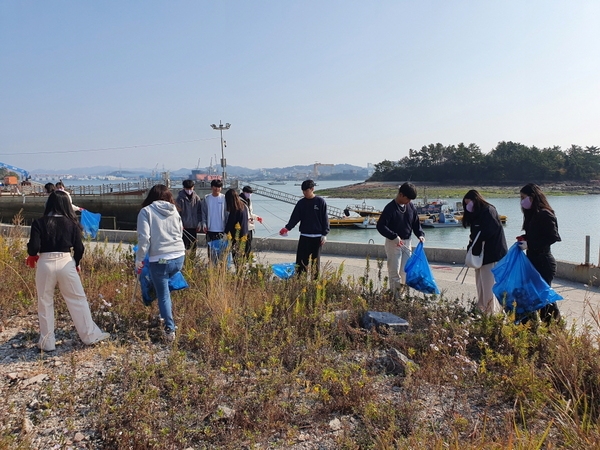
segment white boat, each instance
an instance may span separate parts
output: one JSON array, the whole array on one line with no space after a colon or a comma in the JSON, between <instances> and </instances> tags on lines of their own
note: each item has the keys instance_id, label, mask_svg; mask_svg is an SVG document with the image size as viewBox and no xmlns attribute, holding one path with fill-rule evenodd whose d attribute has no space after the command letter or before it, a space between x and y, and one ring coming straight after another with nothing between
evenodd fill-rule
<instances>
[{"instance_id":1,"label":"white boat","mask_svg":"<svg viewBox=\"0 0 600 450\"><path fill-rule=\"evenodd\" d=\"M366 229L372 229L376 228L377 224L377 218L371 217L365 217L363 221L359 223L354 223L354 226L359 228Z\"/></svg>"},{"instance_id":2,"label":"white boat","mask_svg":"<svg viewBox=\"0 0 600 450\"><path fill-rule=\"evenodd\" d=\"M441 228L458 227L462 226L462 222L455 217L453 213L450 212L440 213L441 214L431 216L423 221L422 224L423 227L432 228Z\"/></svg>"},{"instance_id":3,"label":"white boat","mask_svg":"<svg viewBox=\"0 0 600 450\"><path fill-rule=\"evenodd\" d=\"M273 182L269 182L266 184L271 185L285 185L286 183L282 181L271 181Z\"/></svg>"}]
</instances>

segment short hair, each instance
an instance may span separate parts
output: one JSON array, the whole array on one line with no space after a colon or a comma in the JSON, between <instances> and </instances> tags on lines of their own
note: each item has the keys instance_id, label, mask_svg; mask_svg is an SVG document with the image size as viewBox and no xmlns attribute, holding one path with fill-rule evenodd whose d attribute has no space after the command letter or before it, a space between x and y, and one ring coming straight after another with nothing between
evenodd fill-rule
<instances>
[{"instance_id":1,"label":"short hair","mask_svg":"<svg viewBox=\"0 0 600 450\"><path fill-rule=\"evenodd\" d=\"M152 187L149 191L145 199L142 204L142 207L145 207L158 200L166 201L170 203L175 204L173 196L169 188L165 185L161 184L157 184Z\"/></svg>"},{"instance_id":2,"label":"short hair","mask_svg":"<svg viewBox=\"0 0 600 450\"><path fill-rule=\"evenodd\" d=\"M64 185L62 181L60 181L55 184L55 188L61 190L59 189L64 189L65 186Z\"/></svg>"},{"instance_id":3,"label":"short hair","mask_svg":"<svg viewBox=\"0 0 600 450\"><path fill-rule=\"evenodd\" d=\"M253 190L251 186L244 186L242 190L243 192L248 193L253 193Z\"/></svg>"},{"instance_id":4,"label":"short hair","mask_svg":"<svg viewBox=\"0 0 600 450\"><path fill-rule=\"evenodd\" d=\"M53 183L49 182L44 185L44 190L45 188L46 193L50 194L51 193L54 191L55 191L55 186Z\"/></svg>"},{"instance_id":5,"label":"short hair","mask_svg":"<svg viewBox=\"0 0 600 450\"><path fill-rule=\"evenodd\" d=\"M415 200L417 196L417 192L415 187L412 183L404 182L399 188L399 193L400 193L411 200Z\"/></svg>"},{"instance_id":6,"label":"short hair","mask_svg":"<svg viewBox=\"0 0 600 450\"><path fill-rule=\"evenodd\" d=\"M217 187L222 188L223 186L223 184L221 180L217 179L213 179L211 182L211 187Z\"/></svg>"},{"instance_id":7,"label":"short hair","mask_svg":"<svg viewBox=\"0 0 600 450\"><path fill-rule=\"evenodd\" d=\"M303 182L301 186L301 190L304 191L315 187L315 184L313 180L309 179Z\"/></svg>"},{"instance_id":8,"label":"short hair","mask_svg":"<svg viewBox=\"0 0 600 450\"><path fill-rule=\"evenodd\" d=\"M188 179L183 181L182 185L184 189L191 189L193 188L195 184L193 180Z\"/></svg>"}]
</instances>

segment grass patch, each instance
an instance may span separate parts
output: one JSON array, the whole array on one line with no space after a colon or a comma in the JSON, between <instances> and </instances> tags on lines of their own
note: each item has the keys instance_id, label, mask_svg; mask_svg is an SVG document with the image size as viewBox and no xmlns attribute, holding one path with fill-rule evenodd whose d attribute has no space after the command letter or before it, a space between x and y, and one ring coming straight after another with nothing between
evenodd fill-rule
<instances>
[{"instance_id":1,"label":"grass patch","mask_svg":"<svg viewBox=\"0 0 600 450\"><path fill-rule=\"evenodd\" d=\"M72 354L69 371L44 393L44 403L60 409L66 425L86 419L96 435L97 448L130 449L199 448L288 448L313 436L332 448L355 449L422 448L597 448L600 444L600 358L597 332L591 329L580 332L559 327L517 326L504 317L482 317L456 299L416 294L393 300L380 279L345 279L343 269L325 268L319 281L298 278L275 280L267 266L253 265L232 273L226 267L187 262L183 270L191 288L173 294L175 320L179 328L176 342L170 347L161 342L159 328L153 325L158 307L143 307L133 274L130 248L98 245L84 256L82 278L96 322L115 336L111 345L93 349L94 357L106 360L104 373L91 379L78 377L77 353ZM5 323L18 315L35 317L34 271L24 267L25 244L18 236L0 237L0 322ZM400 334L362 330L357 324L365 309L387 311L409 320L410 331ZM17 431L23 416L18 408L7 407L0 415L0 447L27 448L31 438ZM67 311L57 291L57 319L64 333L74 334ZM400 352L412 361L397 372L396 352ZM77 406L84 397L90 406L84 413ZM36 421L41 422L48 410L39 410Z\"/></svg>"}]
</instances>

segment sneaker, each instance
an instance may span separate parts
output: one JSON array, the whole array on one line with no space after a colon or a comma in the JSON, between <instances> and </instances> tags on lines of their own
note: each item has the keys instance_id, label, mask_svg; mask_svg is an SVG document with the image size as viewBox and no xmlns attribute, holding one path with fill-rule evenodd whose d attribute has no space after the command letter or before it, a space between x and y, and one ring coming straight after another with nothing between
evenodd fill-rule
<instances>
[{"instance_id":1,"label":"sneaker","mask_svg":"<svg viewBox=\"0 0 600 450\"><path fill-rule=\"evenodd\" d=\"M103 332L100 336L93 341L87 344L88 345L93 345L97 343L105 340L110 338L110 334L106 332Z\"/></svg>"},{"instance_id":2,"label":"sneaker","mask_svg":"<svg viewBox=\"0 0 600 450\"><path fill-rule=\"evenodd\" d=\"M165 330L164 333L164 338L167 343L171 343L174 342L176 334L175 335L175 330Z\"/></svg>"}]
</instances>

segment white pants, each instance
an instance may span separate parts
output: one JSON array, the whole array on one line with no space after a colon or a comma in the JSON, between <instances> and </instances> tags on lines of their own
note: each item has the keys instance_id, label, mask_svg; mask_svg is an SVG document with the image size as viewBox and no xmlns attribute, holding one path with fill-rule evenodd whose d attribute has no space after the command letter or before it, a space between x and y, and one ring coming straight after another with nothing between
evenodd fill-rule
<instances>
[{"instance_id":1,"label":"white pants","mask_svg":"<svg viewBox=\"0 0 600 450\"><path fill-rule=\"evenodd\" d=\"M404 268L410 256L411 247L411 243L410 239L404 241L404 246L399 246L396 244L397 240L391 240L386 238L384 246L386 252L389 284L390 288L394 293L405 283L406 275Z\"/></svg>"},{"instance_id":2,"label":"white pants","mask_svg":"<svg viewBox=\"0 0 600 450\"><path fill-rule=\"evenodd\" d=\"M491 315L501 313L502 311L502 307L495 297L492 290L495 281L491 270L496 264L496 262L484 265L479 269L475 269L475 277L478 301L476 306L482 313Z\"/></svg>"},{"instance_id":3,"label":"white pants","mask_svg":"<svg viewBox=\"0 0 600 450\"><path fill-rule=\"evenodd\" d=\"M91 344L98 340L103 333L92 319L89 306L79 275L76 270L74 261L70 253L41 253L37 264L36 279L36 286L38 297L38 315L40 327L40 336L38 347L45 351L55 351L54 318L54 295L56 284L58 283L60 291L65 301L77 331L84 344Z\"/></svg>"}]
</instances>

